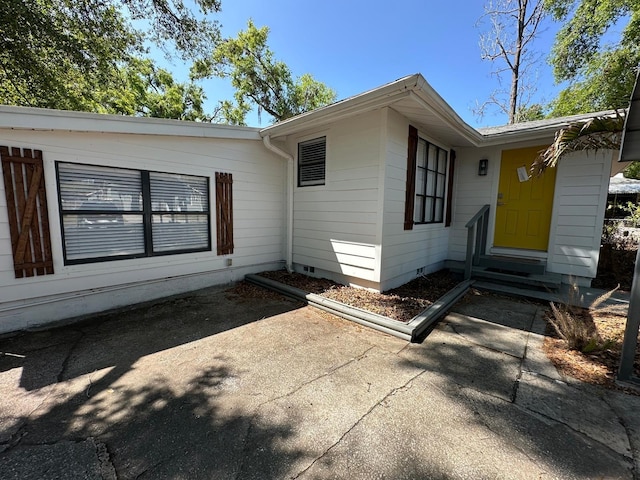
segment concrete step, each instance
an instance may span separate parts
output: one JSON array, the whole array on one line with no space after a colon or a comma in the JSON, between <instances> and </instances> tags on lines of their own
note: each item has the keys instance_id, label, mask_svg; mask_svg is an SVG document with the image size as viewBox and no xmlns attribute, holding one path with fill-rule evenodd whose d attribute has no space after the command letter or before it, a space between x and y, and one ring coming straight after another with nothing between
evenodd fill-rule
<instances>
[{"instance_id":1,"label":"concrete step","mask_svg":"<svg viewBox=\"0 0 640 480\"><path fill-rule=\"evenodd\" d=\"M472 270L472 278L479 278L492 280L494 282L500 282L509 285L515 285L553 289L559 288L561 284L562 275L553 273L545 273L541 275L537 274L514 274L489 270L484 267L474 267Z\"/></svg>"},{"instance_id":2,"label":"concrete step","mask_svg":"<svg viewBox=\"0 0 640 480\"><path fill-rule=\"evenodd\" d=\"M545 263L537 259L524 258L518 257L513 257L494 255L486 255L479 258L479 266L504 272L525 273L540 275L545 274Z\"/></svg>"},{"instance_id":3,"label":"concrete step","mask_svg":"<svg viewBox=\"0 0 640 480\"><path fill-rule=\"evenodd\" d=\"M478 266L472 267L472 278L488 280L495 283L501 283L507 285L525 288L534 288L554 290L560 288L562 277L560 274L551 273L547 272L541 275L540 274L520 272L518 273L511 273L504 271L495 271L486 267ZM449 260L445 262L445 267L454 272L464 274L465 263L461 261L453 261Z\"/></svg>"}]
</instances>

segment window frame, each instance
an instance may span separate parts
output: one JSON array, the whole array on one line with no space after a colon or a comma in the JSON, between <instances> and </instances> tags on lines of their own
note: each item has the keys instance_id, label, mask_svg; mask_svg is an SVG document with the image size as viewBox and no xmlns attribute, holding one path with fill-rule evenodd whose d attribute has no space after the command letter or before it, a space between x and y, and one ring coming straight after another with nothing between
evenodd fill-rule
<instances>
[{"instance_id":1,"label":"window frame","mask_svg":"<svg viewBox=\"0 0 640 480\"><path fill-rule=\"evenodd\" d=\"M55 161L56 185L64 265L77 265L162 256L212 251L211 216L211 206L210 177L202 175L183 174L172 172L165 172L124 167L119 167L63 161ZM134 171L140 173L140 190L142 197L142 210L86 209L64 210L62 200L62 191L60 187L60 165L73 165L118 170ZM144 252L120 255L107 255L77 259L68 259L64 220L67 215L91 215L138 215L142 217L142 227ZM194 177L206 180L206 190L207 208L203 211L182 211L176 212L164 210L153 209L151 194L151 174L170 175ZM153 245L153 216L173 214L187 216L206 216L207 224L207 245L203 247L186 248L171 250L155 251Z\"/></svg>"},{"instance_id":2,"label":"window frame","mask_svg":"<svg viewBox=\"0 0 640 480\"><path fill-rule=\"evenodd\" d=\"M327 135L321 135L320 136L316 136L298 142L297 155L297 187L301 188L322 186L326 185L327 152ZM324 157L322 162L323 168L322 180L312 181L306 181L303 184L301 173L303 169L302 158L302 151L303 146L315 143L319 143L320 141L324 141Z\"/></svg>"},{"instance_id":3,"label":"window frame","mask_svg":"<svg viewBox=\"0 0 640 480\"><path fill-rule=\"evenodd\" d=\"M414 201L413 224L417 225L436 224L440 224L445 223L445 213L447 202L447 169L449 158L449 153L447 149L442 148L418 135L417 146L417 153L416 160ZM431 146L435 151L435 168L430 168L430 158ZM417 187L420 168L424 171L423 180L420 191ZM424 152L423 167L418 157L421 143L424 145ZM427 215L427 200L431 199L430 215ZM438 195L438 187L441 180L442 192ZM419 198L422 198L422 208L420 209ZM429 190L430 178L432 179L431 184L432 188ZM438 209L438 200L442 201ZM441 153L444 153L444 158L441 157Z\"/></svg>"}]
</instances>

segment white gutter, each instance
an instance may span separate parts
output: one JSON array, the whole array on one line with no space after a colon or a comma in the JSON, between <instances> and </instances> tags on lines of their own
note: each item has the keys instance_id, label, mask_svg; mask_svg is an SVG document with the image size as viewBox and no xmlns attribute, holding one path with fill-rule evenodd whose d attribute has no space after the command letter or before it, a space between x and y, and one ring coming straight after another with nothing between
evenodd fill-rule
<instances>
[{"instance_id":1,"label":"white gutter","mask_svg":"<svg viewBox=\"0 0 640 480\"><path fill-rule=\"evenodd\" d=\"M293 161L294 159L292 155L273 145L269 135L265 135L262 139L265 147L279 156L287 160L287 207L286 230L286 241L285 264L287 271L291 273L293 270L292 264L293 264L293 181Z\"/></svg>"}]
</instances>

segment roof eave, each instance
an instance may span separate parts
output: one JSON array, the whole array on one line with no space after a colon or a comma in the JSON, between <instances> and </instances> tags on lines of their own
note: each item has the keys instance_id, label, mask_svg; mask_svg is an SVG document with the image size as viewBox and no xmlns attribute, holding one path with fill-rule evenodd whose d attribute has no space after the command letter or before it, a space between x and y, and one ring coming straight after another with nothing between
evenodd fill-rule
<instances>
[{"instance_id":1,"label":"roof eave","mask_svg":"<svg viewBox=\"0 0 640 480\"><path fill-rule=\"evenodd\" d=\"M156 135L233 139L260 140L259 129L255 128L213 124L201 122L118 115L99 114L93 113L25 107L5 106L0 104L0 128L19 130L50 131L68 131L88 133L102 133Z\"/></svg>"},{"instance_id":2,"label":"roof eave","mask_svg":"<svg viewBox=\"0 0 640 480\"><path fill-rule=\"evenodd\" d=\"M382 107L407 96L415 89L421 75L415 74L400 79L385 85L342 100L337 102L290 118L260 130L260 135L273 138L282 137L304 130L311 129L315 127Z\"/></svg>"}]
</instances>

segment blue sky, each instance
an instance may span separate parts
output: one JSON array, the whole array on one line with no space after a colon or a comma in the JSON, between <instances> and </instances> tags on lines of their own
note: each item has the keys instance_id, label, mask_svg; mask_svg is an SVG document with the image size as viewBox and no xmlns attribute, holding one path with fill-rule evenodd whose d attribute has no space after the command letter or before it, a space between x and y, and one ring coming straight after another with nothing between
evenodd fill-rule
<instances>
[{"instance_id":1,"label":"blue sky","mask_svg":"<svg viewBox=\"0 0 640 480\"><path fill-rule=\"evenodd\" d=\"M497 80L491 75L492 65L480 58L479 38L482 28L476 25L484 11L483 0L405 0L401 2L370 0L326 0L322 2L310 2L303 0L222 0L222 12L214 17L221 21L223 36L234 36L245 27L250 17L258 27L266 25L270 28L269 44L276 57L288 65L295 77L307 72L336 90L339 100L366 91L404 76L419 72L467 123L475 127L504 124L508 121L504 115L488 114L481 121L471 112L477 101L483 102L497 86ZM559 89L554 83L550 66L545 62L558 26L548 21L534 48L546 54L539 64L536 101L550 101ZM210 106L233 95L233 90L227 80L212 79L202 83ZM169 67L179 77L186 74L177 64ZM250 125L259 126L257 117L254 113L247 119ZM263 117L262 126L268 124L268 119Z\"/></svg>"}]
</instances>

